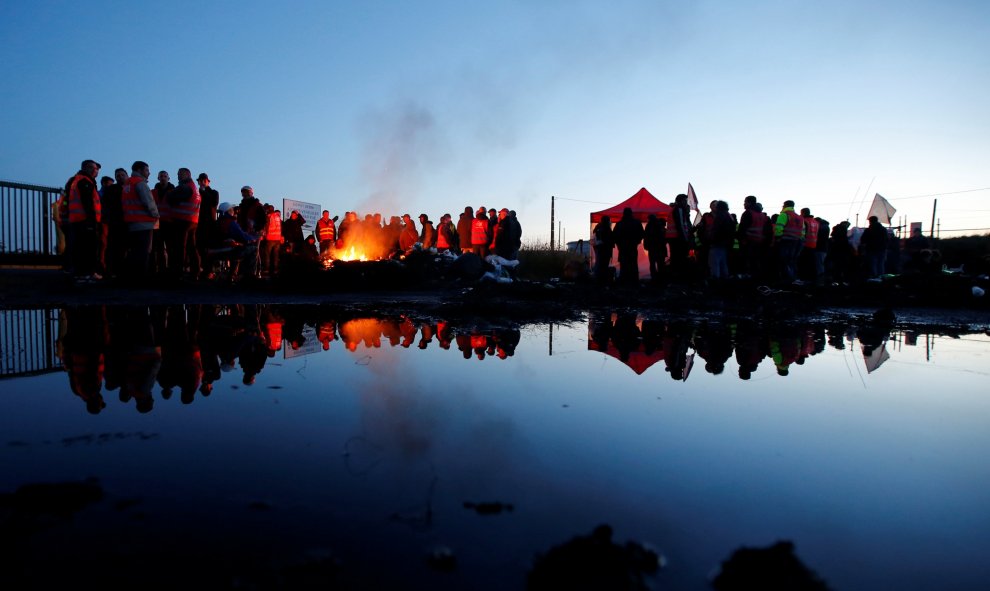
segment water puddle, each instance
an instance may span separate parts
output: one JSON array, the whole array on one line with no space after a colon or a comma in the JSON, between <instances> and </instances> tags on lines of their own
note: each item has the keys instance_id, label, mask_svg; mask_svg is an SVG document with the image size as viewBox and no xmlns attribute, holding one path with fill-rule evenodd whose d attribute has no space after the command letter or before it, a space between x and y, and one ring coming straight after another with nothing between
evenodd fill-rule
<instances>
[{"instance_id":1,"label":"water puddle","mask_svg":"<svg viewBox=\"0 0 990 591\"><path fill-rule=\"evenodd\" d=\"M44 585L72 582L240 587L446 588L507 589L559 584L591 561L588 553L624 552L621 566L635 586L705 590L718 566L741 546L769 548L781 540L832 588L983 588L990 571L981 551L990 546L990 462L988 335L932 333L867 323L768 324L751 319L675 319L596 311L574 324L497 325L401 315L373 316L316 306L261 305L233 306L189 305L160 307L94 307L1 311L0 508L7 577Z\"/></svg>"}]
</instances>

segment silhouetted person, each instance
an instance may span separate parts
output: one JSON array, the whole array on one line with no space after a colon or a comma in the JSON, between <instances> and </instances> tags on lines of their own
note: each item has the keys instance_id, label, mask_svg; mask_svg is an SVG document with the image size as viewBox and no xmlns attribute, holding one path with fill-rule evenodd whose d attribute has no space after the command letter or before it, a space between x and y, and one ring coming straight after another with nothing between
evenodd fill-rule
<instances>
[{"instance_id":1,"label":"silhouetted person","mask_svg":"<svg viewBox=\"0 0 990 591\"><path fill-rule=\"evenodd\" d=\"M68 372L71 391L84 401L88 412L95 415L105 407L102 392L105 364L105 352L107 344L107 337L104 307L95 309L83 308L65 308L66 331L63 340L63 367Z\"/></svg>"},{"instance_id":2,"label":"silhouetted person","mask_svg":"<svg viewBox=\"0 0 990 591\"><path fill-rule=\"evenodd\" d=\"M618 351L620 356L620 360L624 363L628 363L631 353L640 351L641 339L641 334L636 322L636 313L624 313L619 314L611 331L611 341Z\"/></svg>"},{"instance_id":3,"label":"silhouetted person","mask_svg":"<svg viewBox=\"0 0 990 591\"><path fill-rule=\"evenodd\" d=\"M664 265L666 257L667 244L666 243L666 220L651 213L644 229L644 234L643 245L648 254L650 274L653 281L661 281L663 277Z\"/></svg>"},{"instance_id":4,"label":"silhouetted person","mask_svg":"<svg viewBox=\"0 0 990 591\"><path fill-rule=\"evenodd\" d=\"M643 227L641 222L635 218L631 208L626 207L621 218L613 230L613 234L618 251L618 257L620 268L620 282L628 284L636 284L639 278L638 261L638 247L643 239Z\"/></svg>"},{"instance_id":5,"label":"silhouetted person","mask_svg":"<svg viewBox=\"0 0 990 591\"><path fill-rule=\"evenodd\" d=\"M762 205L758 203L756 196L747 196L744 200L744 211L740 217L737 231L737 235L742 251L744 263L744 273L755 279L763 279L765 275L765 262L768 257L769 245L772 235L771 225L769 218L763 211Z\"/></svg>"},{"instance_id":6,"label":"silhouetted person","mask_svg":"<svg viewBox=\"0 0 990 591\"><path fill-rule=\"evenodd\" d=\"M672 323L667 326L663 340L664 362L672 380L679 381L686 379L687 367L687 352L689 347L690 329L687 325L680 323Z\"/></svg>"},{"instance_id":7,"label":"silhouetted person","mask_svg":"<svg viewBox=\"0 0 990 591\"><path fill-rule=\"evenodd\" d=\"M302 249L304 240L303 231L303 227L305 220L297 210L293 210L290 214L289 219L282 221L282 235L286 243L290 245L294 253Z\"/></svg>"},{"instance_id":8,"label":"silhouetted person","mask_svg":"<svg viewBox=\"0 0 990 591\"><path fill-rule=\"evenodd\" d=\"M730 214L727 202L719 200L714 205L709 236L709 270L711 278L717 280L724 280L729 278L729 253L732 249L735 238L735 229L736 225Z\"/></svg>"},{"instance_id":9,"label":"silhouetted person","mask_svg":"<svg viewBox=\"0 0 990 591\"><path fill-rule=\"evenodd\" d=\"M471 236L472 224L474 217L474 212L472 206L466 206L463 213L460 214L456 226L460 251L463 252L470 252L472 248Z\"/></svg>"},{"instance_id":10,"label":"silhouetted person","mask_svg":"<svg viewBox=\"0 0 990 591\"><path fill-rule=\"evenodd\" d=\"M688 259L689 252L694 246L694 241L690 219L690 210L687 194L678 194L675 199L672 209L670 222L673 226L673 232L668 227L668 242L670 249L671 269L676 279L684 281L689 278Z\"/></svg>"},{"instance_id":11,"label":"silhouetted person","mask_svg":"<svg viewBox=\"0 0 990 591\"><path fill-rule=\"evenodd\" d=\"M158 173L158 180L151 192L160 215L160 225L153 231L152 238L153 242L150 263L152 274L163 273L167 270L167 246L165 238L169 231L170 219L169 204L165 197L176 188L170 181L168 172L163 170Z\"/></svg>"},{"instance_id":12,"label":"silhouetted person","mask_svg":"<svg viewBox=\"0 0 990 591\"><path fill-rule=\"evenodd\" d=\"M612 255L615 244L610 216L602 216L600 221L593 230L593 244L595 251L595 278L603 282L611 279L611 274L609 270Z\"/></svg>"},{"instance_id":13,"label":"silhouetted person","mask_svg":"<svg viewBox=\"0 0 990 591\"><path fill-rule=\"evenodd\" d=\"M706 372L719 376L724 370L725 363L732 357L733 347L730 333L722 325L703 325L698 328L694 338L694 347L699 357L706 361L705 368Z\"/></svg>"},{"instance_id":14,"label":"silhouetted person","mask_svg":"<svg viewBox=\"0 0 990 591\"><path fill-rule=\"evenodd\" d=\"M827 269L831 272L833 280L838 283L844 283L849 281L853 257L853 249L848 237L849 221L843 221L836 225L832 230L830 239L829 250L826 262Z\"/></svg>"},{"instance_id":15,"label":"silhouetted person","mask_svg":"<svg viewBox=\"0 0 990 591\"><path fill-rule=\"evenodd\" d=\"M126 311L126 321L121 335L124 341L122 348L125 350L125 369L119 395L121 402L135 401L136 410L141 413L150 412L154 406L153 389L162 365L162 349L157 343L149 309L145 306L134 306Z\"/></svg>"},{"instance_id":16,"label":"silhouetted person","mask_svg":"<svg viewBox=\"0 0 990 591\"><path fill-rule=\"evenodd\" d=\"M206 173L200 173L197 178L197 182L201 199L199 213L199 218L196 230L196 244L199 251L201 263L205 266L203 262L207 260L207 251L216 241L218 209L220 198L218 191L212 188L210 179ZM210 269L204 268L201 273L201 277L207 275Z\"/></svg>"},{"instance_id":17,"label":"silhouetted person","mask_svg":"<svg viewBox=\"0 0 990 591\"><path fill-rule=\"evenodd\" d=\"M877 216L870 216L869 225L863 233L860 243L860 251L866 257L867 274L869 278L877 278L885 274L885 261L888 237L887 230L879 222Z\"/></svg>"}]
</instances>

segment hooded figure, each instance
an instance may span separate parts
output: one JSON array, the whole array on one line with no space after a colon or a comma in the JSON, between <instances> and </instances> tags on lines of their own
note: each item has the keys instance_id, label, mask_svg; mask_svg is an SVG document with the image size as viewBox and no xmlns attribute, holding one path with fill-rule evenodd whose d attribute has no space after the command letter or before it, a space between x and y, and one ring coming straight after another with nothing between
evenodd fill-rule
<instances>
[{"instance_id":1,"label":"hooded figure","mask_svg":"<svg viewBox=\"0 0 990 591\"><path fill-rule=\"evenodd\" d=\"M638 246L642 241L644 233L642 223L635 218L631 208L626 207L620 220L616 225L613 231L615 242L618 249L618 257L620 268L620 280L624 283L634 283L638 282L639 275L637 258L638 254Z\"/></svg>"}]
</instances>

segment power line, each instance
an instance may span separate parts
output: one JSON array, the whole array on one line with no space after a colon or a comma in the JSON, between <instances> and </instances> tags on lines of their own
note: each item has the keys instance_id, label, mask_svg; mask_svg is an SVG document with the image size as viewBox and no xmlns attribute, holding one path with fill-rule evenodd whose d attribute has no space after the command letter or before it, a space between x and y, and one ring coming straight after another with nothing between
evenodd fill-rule
<instances>
[{"instance_id":1,"label":"power line","mask_svg":"<svg viewBox=\"0 0 990 591\"><path fill-rule=\"evenodd\" d=\"M590 203L606 205L611 205L611 203L605 202L594 201L575 199L559 197L556 197L557 200L562 200L578 202L586 203Z\"/></svg>"},{"instance_id":2,"label":"power line","mask_svg":"<svg viewBox=\"0 0 990 591\"><path fill-rule=\"evenodd\" d=\"M990 186L985 188L980 188L949 192L945 192L929 194L900 197L884 197L889 201L894 201L934 197L942 197L942 196L990 190ZM854 204L858 201L854 198L852 201L825 203L816 204L819 206L834 205L845 205ZM865 196L862 201L865 202Z\"/></svg>"}]
</instances>

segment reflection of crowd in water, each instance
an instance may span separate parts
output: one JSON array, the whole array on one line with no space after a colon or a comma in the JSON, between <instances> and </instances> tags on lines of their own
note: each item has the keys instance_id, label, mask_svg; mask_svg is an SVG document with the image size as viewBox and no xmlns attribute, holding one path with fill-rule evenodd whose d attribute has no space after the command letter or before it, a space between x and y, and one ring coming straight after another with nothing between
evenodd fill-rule
<instances>
[{"instance_id":1,"label":"reflection of crowd in water","mask_svg":"<svg viewBox=\"0 0 990 591\"><path fill-rule=\"evenodd\" d=\"M189 404L198 393L208 397L221 376L240 367L242 384L250 386L269 360L285 347L296 350L313 345L304 334L314 332L319 345L315 350L329 350L333 341L339 341L352 353L360 348L380 348L384 342L391 346L427 348L434 340L443 349L457 348L465 359L491 357L506 358L513 355L521 337L518 329L506 328L454 327L447 321L418 322L404 316L396 318L355 318L340 320L316 306L228 305L189 305L122 307L109 306L68 308L62 312L58 345L64 369L68 372L71 391L85 401L88 411L94 414L106 407L102 390L118 390L120 402L133 403L141 414L153 409L156 383L163 399L169 400L177 390L182 403Z\"/></svg>"},{"instance_id":2,"label":"reflection of crowd in water","mask_svg":"<svg viewBox=\"0 0 990 591\"><path fill-rule=\"evenodd\" d=\"M642 318L633 313L622 313L606 316L592 315L589 320L589 348L603 352L614 351L620 360L632 367L638 355L647 359L646 364L663 360L670 377L675 380L685 380L692 367L694 354L704 361L704 370L714 375L722 374L728 361L734 357L738 365L738 377L747 381L765 359L769 359L780 376L788 376L792 365L802 365L808 358L824 351L827 345L839 350L845 349L847 339L859 338L864 356L868 356L884 344L890 334L889 326L870 324L858 327L845 324L765 324L747 320L724 323L699 323L687 320L656 319Z\"/></svg>"}]
</instances>

